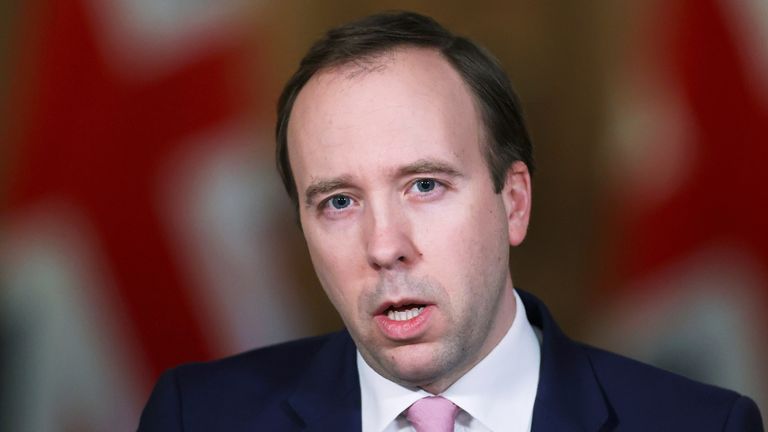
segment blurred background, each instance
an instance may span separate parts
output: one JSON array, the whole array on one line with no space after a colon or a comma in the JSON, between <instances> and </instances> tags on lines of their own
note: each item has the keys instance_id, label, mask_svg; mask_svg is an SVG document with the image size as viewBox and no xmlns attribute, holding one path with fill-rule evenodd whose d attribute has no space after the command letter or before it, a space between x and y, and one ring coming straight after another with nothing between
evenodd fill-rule
<instances>
[{"instance_id":1,"label":"blurred background","mask_svg":"<svg viewBox=\"0 0 768 432\"><path fill-rule=\"evenodd\" d=\"M512 252L514 283L544 299L567 333L580 339L704 381L732 388L755 398L766 416L768 397L768 5L764 0L498 1L335 1L34 0L0 3L0 387L0 429L8 431L78 431L133 430L153 383L164 369L183 362L206 360L293 338L328 332L341 324L317 282L272 159L275 99L306 49L328 27L383 9L411 9L432 15L457 33L470 36L497 54L521 96L534 140L538 164L532 226L525 244Z\"/></svg>"}]
</instances>

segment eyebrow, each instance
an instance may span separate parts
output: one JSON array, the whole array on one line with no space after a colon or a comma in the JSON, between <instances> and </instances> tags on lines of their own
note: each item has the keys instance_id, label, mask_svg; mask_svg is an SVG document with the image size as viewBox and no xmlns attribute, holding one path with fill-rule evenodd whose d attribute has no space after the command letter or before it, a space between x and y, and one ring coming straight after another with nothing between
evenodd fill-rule
<instances>
[{"instance_id":1,"label":"eyebrow","mask_svg":"<svg viewBox=\"0 0 768 432\"><path fill-rule=\"evenodd\" d=\"M463 176L458 170L448 163L436 160L426 159L422 159L407 165L397 170L399 177L416 174L423 174L440 173L454 178Z\"/></svg>"},{"instance_id":2,"label":"eyebrow","mask_svg":"<svg viewBox=\"0 0 768 432\"><path fill-rule=\"evenodd\" d=\"M462 177L461 173L451 165L442 161L427 159L421 159L397 169L396 173L398 177L403 177L418 174L434 174L439 173L454 178ZM351 187L352 183L350 176L345 175L337 178L323 179L314 182L308 186L305 192L305 205L311 206L318 195L326 195L336 190Z\"/></svg>"},{"instance_id":3,"label":"eyebrow","mask_svg":"<svg viewBox=\"0 0 768 432\"><path fill-rule=\"evenodd\" d=\"M334 191L335 190L351 186L351 181L348 175L336 178L319 180L309 185L305 192L305 203L307 206L311 206L318 195L324 195Z\"/></svg>"}]
</instances>

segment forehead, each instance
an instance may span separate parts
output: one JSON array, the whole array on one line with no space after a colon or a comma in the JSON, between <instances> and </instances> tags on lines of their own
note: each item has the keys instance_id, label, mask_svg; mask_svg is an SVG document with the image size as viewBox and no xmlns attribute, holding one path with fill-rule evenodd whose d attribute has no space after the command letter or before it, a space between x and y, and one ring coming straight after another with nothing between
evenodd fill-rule
<instances>
[{"instance_id":1,"label":"forehead","mask_svg":"<svg viewBox=\"0 0 768 432\"><path fill-rule=\"evenodd\" d=\"M400 48L361 63L355 63L320 71L306 84L296 99L288 128L288 150L295 179L300 195L304 186L319 177L362 174L374 170L396 169L400 166L422 159L437 159L456 162L479 156L482 131L480 117L472 94L458 73L438 51L420 48Z\"/></svg>"}]
</instances>

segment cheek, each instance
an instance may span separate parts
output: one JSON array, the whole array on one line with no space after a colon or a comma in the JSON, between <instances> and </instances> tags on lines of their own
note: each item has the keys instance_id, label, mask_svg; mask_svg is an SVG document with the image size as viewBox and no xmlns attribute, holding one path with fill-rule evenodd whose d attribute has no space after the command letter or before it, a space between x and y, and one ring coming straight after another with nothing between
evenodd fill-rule
<instances>
[{"instance_id":1,"label":"cheek","mask_svg":"<svg viewBox=\"0 0 768 432\"><path fill-rule=\"evenodd\" d=\"M481 202L458 203L447 208L440 209L439 213L424 217L418 218L421 227L414 232L420 233L418 243L435 254L451 261L455 261L459 263L476 260L485 255L495 255L498 260L498 251L508 246L507 233L507 227L503 204L500 199L489 199Z\"/></svg>"},{"instance_id":2,"label":"cheek","mask_svg":"<svg viewBox=\"0 0 768 432\"><path fill-rule=\"evenodd\" d=\"M424 235L419 243L424 245L424 257L430 268L429 272L453 293L454 297L466 297L474 286L493 284L498 284L500 278L505 278L509 251L506 220L503 210L503 204L491 201L484 206L478 204L463 207L461 211L454 210L450 215L422 231Z\"/></svg>"},{"instance_id":3,"label":"cheek","mask_svg":"<svg viewBox=\"0 0 768 432\"><path fill-rule=\"evenodd\" d=\"M305 231L305 236L312 263L318 278L329 299L346 321L348 311L355 309L354 303L358 293L353 291L359 278L354 276L360 266L354 258L354 247L352 239L347 237L338 238L334 236L319 235Z\"/></svg>"}]
</instances>

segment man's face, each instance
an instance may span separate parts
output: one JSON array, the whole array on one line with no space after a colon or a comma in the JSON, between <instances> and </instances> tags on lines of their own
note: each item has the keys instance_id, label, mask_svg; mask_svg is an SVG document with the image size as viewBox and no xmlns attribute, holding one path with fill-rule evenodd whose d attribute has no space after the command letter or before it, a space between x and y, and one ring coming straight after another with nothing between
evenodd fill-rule
<instances>
[{"instance_id":1,"label":"man's face","mask_svg":"<svg viewBox=\"0 0 768 432\"><path fill-rule=\"evenodd\" d=\"M483 153L483 126L472 95L458 74L437 51L405 47L381 56L366 66L350 65L319 72L307 83L295 101L288 130L288 149L298 192L300 218L310 255L322 286L340 314L367 363L383 376L405 385L418 386L434 393L440 393L479 361L500 341L514 318L515 305L508 265L509 244L517 245L525 236L530 202L529 173L522 162L512 165L502 194L495 194Z\"/></svg>"}]
</instances>

